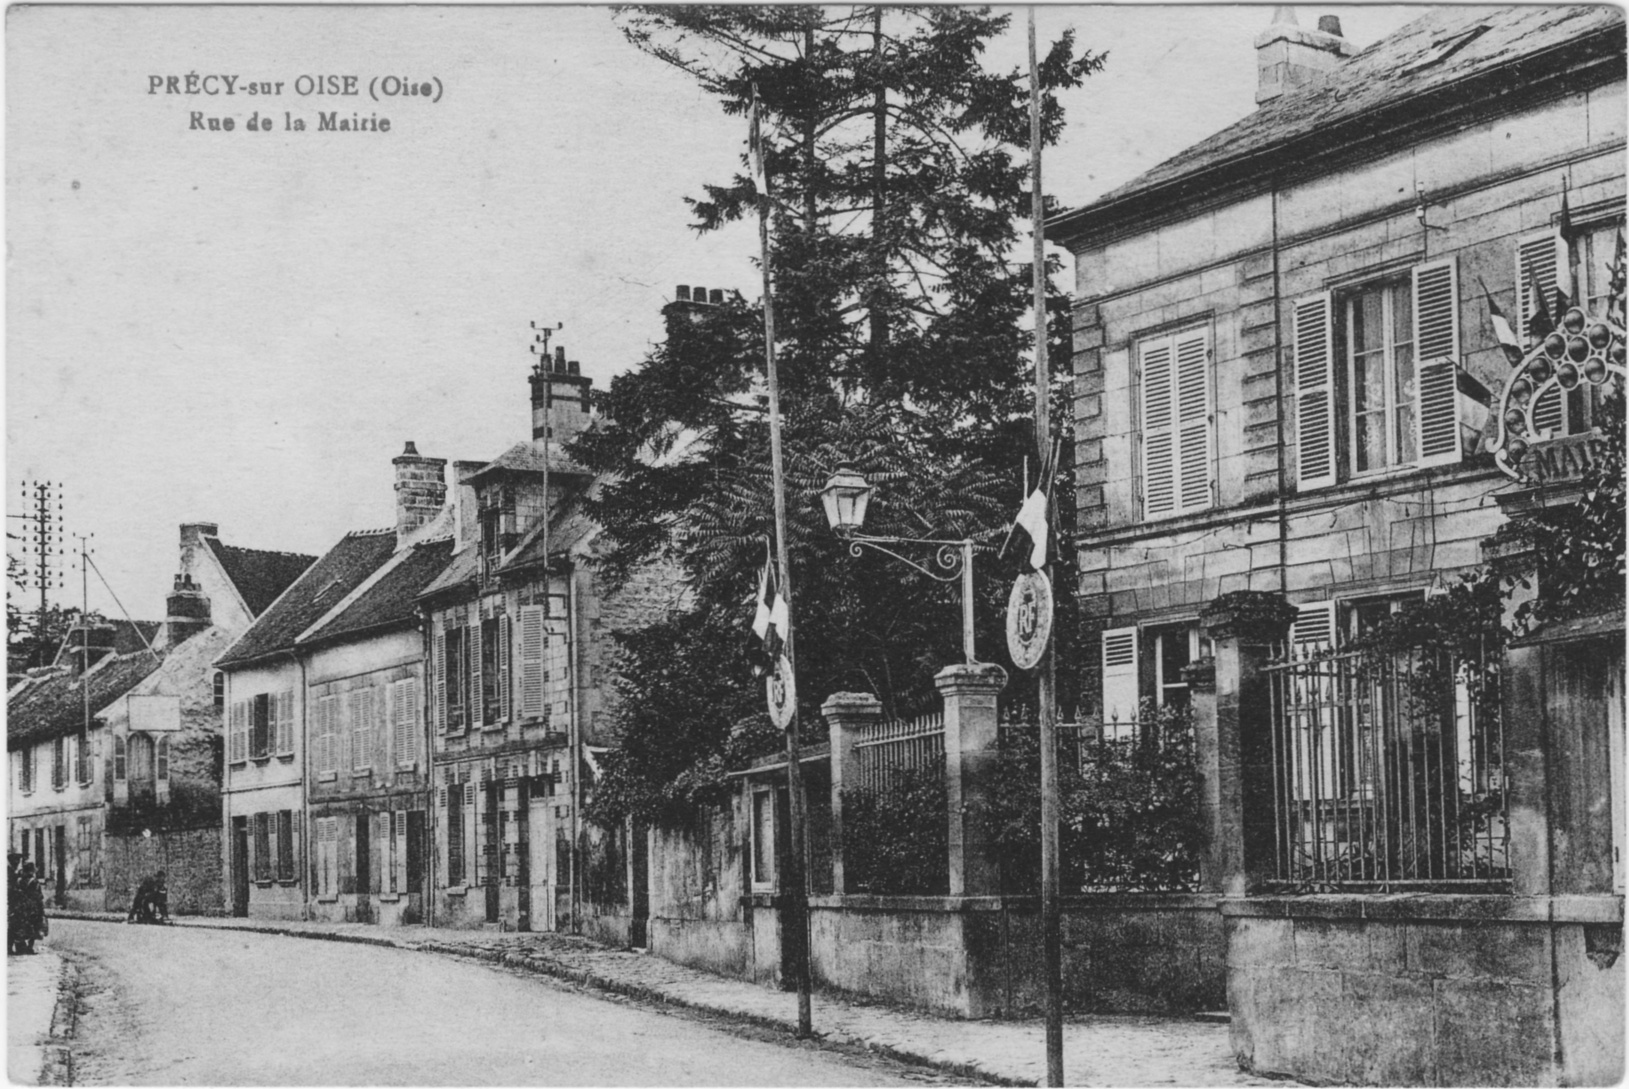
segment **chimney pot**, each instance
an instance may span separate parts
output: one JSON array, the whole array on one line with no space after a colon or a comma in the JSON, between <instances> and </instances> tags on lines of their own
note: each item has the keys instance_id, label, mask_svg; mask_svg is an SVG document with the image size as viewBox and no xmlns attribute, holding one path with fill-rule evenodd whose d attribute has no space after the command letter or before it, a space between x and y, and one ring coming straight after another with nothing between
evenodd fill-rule
<instances>
[{"instance_id":1,"label":"chimney pot","mask_svg":"<svg viewBox=\"0 0 1629 1089\"><path fill-rule=\"evenodd\" d=\"M580 366L578 361L573 360L568 363L570 376L580 376Z\"/></svg>"},{"instance_id":2,"label":"chimney pot","mask_svg":"<svg viewBox=\"0 0 1629 1089\"><path fill-rule=\"evenodd\" d=\"M676 287L676 301L690 301L691 295L689 286L681 284Z\"/></svg>"},{"instance_id":3,"label":"chimney pot","mask_svg":"<svg viewBox=\"0 0 1629 1089\"><path fill-rule=\"evenodd\" d=\"M418 457L419 455L414 441L408 440L405 444L402 456Z\"/></svg>"},{"instance_id":4,"label":"chimney pot","mask_svg":"<svg viewBox=\"0 0 1629 1089\"><path fill-rule=\"evenodd\" d=\"M709 296L709 300L711 304L718 305L722 305L724 293L722 289L711 289Z\"/></svg>"},{"instance_id":5,"label":"chimney pot","mask_svg":"<svg viewBox=\"0 0 1629 1089\"><path fill-rule=\"evenodd\" d=\"M693 301L700 303L706 303L708 295L705 287L698 286L693 289L692 297Z\"/></svg>"},{"instance_id":6,"label":"chimney pot","mask_svg":"<svg viewBox=\"0 0 1629 1089\"><path fill-rule=\"evenodd\" d=\"M555 358L558 363L563 364L565 360L565 348L562 346L556 346L555 353Z\"/></svg>"},{"instance_id":7,"label":"chimney pot","mask_svg":"<svg viewBox=\"0 0 1629 1089\"><path fill-rule=\"evenodd\" d=\"M1271 23L1255 40L1258 75L1257 104L1266 103L1286 93L1313 85L1357 51L1342 35L1338 16L1321 16L1316 30L1299 27L1293 8L1279 5L1274 11Z\"/></svg>"},{"instance_id":8,"label":"chimney pot","mask_svg":"<svg viewBox=\"0 0 1629 1089\"><path fill-rule=\"evenodd\" d=\"M1343 37L1340 19L1338 15L1324 15L1319 17L1318 26L1318 31L1337 37Z\"/></svg>"}]
</instances>

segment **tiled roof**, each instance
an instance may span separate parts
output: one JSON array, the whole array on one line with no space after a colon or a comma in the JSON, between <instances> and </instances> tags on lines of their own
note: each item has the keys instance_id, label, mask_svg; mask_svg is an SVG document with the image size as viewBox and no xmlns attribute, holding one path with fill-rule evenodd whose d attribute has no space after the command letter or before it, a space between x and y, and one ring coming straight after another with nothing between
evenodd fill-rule
<instances>
[{"instance_id":1,"label":"tiled roof","mask_svg":"<svg viewBox=\"0 0 1629 1089\"><path fill-rule=\"evenodd\" d=\"M547 544L549 553L556 555L567 552L597 531L598 525L573 503L556 513L550 523ZM504 571L543 561L544 536L538 528L503 565Z\"/></svg>"},{"instance_id":2,"label":"tiled roof","mask_svg":"<svg viewBox=\"0 0 1629 1089\"><path fill-rule=\"evenodd\" d=\"M153 621L131 621L121 618L110 622L115 629L113 649L115 654L128 654L145 651L146 647L151 644L163 626L163 622Z\"/></svg>"},{"instance_id":3,"label":"tiled roof","mask_svg":"<svg viewBox=\"0 0 1629 1089\"><path fill-rule=\"evenodd\" d=\"M137 653L108 656L94 664L84 680L65 669L35 678L8 699L6 732L8 751L31 744L76 732L83 726L86 699L85 684L89 685L89 703L93 714L127 692L157 668L161 661L145 649Z\"/></svg>"},{"instance_id":4,"label":"tiled roof","mask_svg":"<svg viewBox=\"0 0 1629 1089\"><path fill-rule=\"evenodd\" d=\"M258 550L222 544L218 538L206 537L206 542L235 586L253 616L257 617L315 561L316 557L292 553Z\"/></svg>"},{"instance_id":5,"label":"tiled roof","mask_svg":"<svg viewBox=\"0 0 1629 1089\"><path fill-rule=\"evenodd\" d=\"M1096 213L1108 214L1110 207L1166 188L1164 200L1174 205L1204 195L1205 177L1221 170L1245 170L1252 159L1295 145L1299 157L1378 133L1369 130L1377 113L1393 107L1421 117L1430 96L1468 78L1511 66L1595 35L1611 34L1621 58L1625 12L1616 6L1536 6L1498 7L1451 6L1434 9L1345 61L1318 82L1268 101L1237 123L1196 144L1086 206L1059 215L1048 223L1049 234L1061 240L1069 237ZM1524 75L1518 68L1500 93L1519 92ZM1363 132L1348 131L1354 121Z\"/></svg>"},{"instance_id":6,"label":"tiled roof","mask_svg":"<svg viewBox=\"0 0 1629 1089\"><path fill-rule=\"evenodd\" d=\"M541 473L545 470L544 444L541 439L517 444L467 478L472 482L496 470ZM586 475L586 470L562 456L556 448L547 458L547 470L552 473Z\"/></svg>"},{"instance_id":7,"label":"tiled roof","mask_svg":"<svg viewBox=\"0 0 1629 1089\"><path fill-rule=\"evenodd\" d=\"M346 635L387 625L412 623L416 617L415 598L447 565L452 553L452 540L443 539L411 547L403 558L369 586L338 615L328 620L300 643L324 642Z\"/></svg>"},{"instance_id":8,"label":"tiled roof","mask_svg":"<svg viewBox=\"0 0 1629 1089\"><path fill-rule=\"evenodd\" d=\"M419 593L419 598L428 597L465 584L473 584L477 581L479 573L479 548L471 543L461 551L451 556L451 560Z\"/></svg>"},{"instance_id":9,"label":"tiled roof","mask_svg":"<svg viewBox=\"0 0 1629 1089\"><path fill-rule=\"evenodd\" d=\"M216 663L219 668L240 664L273 652L292 649L298 636L323 616L395 553L396 537L393 530L352 532L308 567L278 600L266 610Z\"/></svg>"}]
</instances>

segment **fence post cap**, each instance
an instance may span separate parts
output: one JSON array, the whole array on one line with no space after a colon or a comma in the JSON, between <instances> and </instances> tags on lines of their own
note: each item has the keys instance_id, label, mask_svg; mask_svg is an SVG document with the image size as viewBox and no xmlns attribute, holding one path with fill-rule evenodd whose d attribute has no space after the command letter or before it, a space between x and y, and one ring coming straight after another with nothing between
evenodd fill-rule
<instances>
[{"instance_id":1,"label":"fence post cap","mask_svg":"<svg viewBox=\"0 0 1629 1089\"><path fill-rule=\"evenodd\" d=\"M1006 671L996 663L960 663L945 667L935 677L936 687L942 692L960 689L999 691L1006 686L1008 677Z\"/></svg>"},{"instance_id":2,"label":"fence post cap","mask_svg":"<svg viewBox=\"0 0 1629 1089\"><path fill-rule=\"evenodd\" d=\"M882 709L880 702L872 693L838 692L830 695L821 706L821 714L828 718L843 718L880 717Z\"/></svg>"}]
</instances>

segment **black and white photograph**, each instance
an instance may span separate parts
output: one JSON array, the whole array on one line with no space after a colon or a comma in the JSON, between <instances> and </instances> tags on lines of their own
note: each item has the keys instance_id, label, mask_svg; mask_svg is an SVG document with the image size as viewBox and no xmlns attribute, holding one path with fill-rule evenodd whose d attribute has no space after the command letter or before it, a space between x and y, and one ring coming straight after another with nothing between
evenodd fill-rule
<instances>
[{"instance_id":1,"label":"black and white photograph","mask_svg":"<svg viewBox=\"0 0 1629 1089\"><path fill-rule=\"evenodd\" d=\"M7 1076L13 1085L550 1086L1175 1085L1610 1086L1625 1079L1625 437L1629 64L1622 5L14 4L5 10Z\"/></svg>"}]
</instances>

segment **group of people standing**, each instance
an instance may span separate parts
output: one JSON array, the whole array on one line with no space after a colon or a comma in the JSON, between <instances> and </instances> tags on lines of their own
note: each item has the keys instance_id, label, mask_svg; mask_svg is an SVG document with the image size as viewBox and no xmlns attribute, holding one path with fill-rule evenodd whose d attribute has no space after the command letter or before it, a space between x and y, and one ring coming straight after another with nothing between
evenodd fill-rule
<instances>
[{"instance_id":1,"label":"group of people standing","mask_svg":"<svg viewBox=\"0 0 1629 1089\"><path fill-rule=\"evenodd\" d=\"M34 943L47 935L48 926L44 902L44 891L33 861L24 861L21 853L9 852L8 857L8 954L35 954Z\"/></svg>"}]
</instances>

